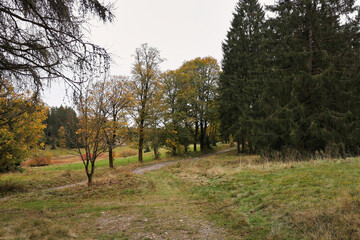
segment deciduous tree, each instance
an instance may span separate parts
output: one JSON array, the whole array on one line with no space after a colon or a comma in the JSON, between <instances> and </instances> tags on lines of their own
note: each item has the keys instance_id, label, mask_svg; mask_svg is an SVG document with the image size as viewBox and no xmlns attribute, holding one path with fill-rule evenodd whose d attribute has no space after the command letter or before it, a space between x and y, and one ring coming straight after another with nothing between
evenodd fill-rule
<instances>
[{"instance_id":1,"label":"deciduous tree","mask_svg":"<svg viewBox=\"0 0 360 240\"><path fill-rule=\"evenodd\" d=\"M104 114L107 120L105 126L104 124L106 141L108 145L109 159L109 167L112 168L114 167L113 150L116 146L123 144L127 138L126 133L127 122L127 118L128 110L132 103L132 97L129 91L129 81L128 77L122 76L112 76L110 81L96 83L94 91L94 97L99 100L103 99L103 104L101 107Z\"/></svg>"},{"instance_id":2,"label":"deciduous tree","mask_svg":"<svg viewBox=\"0 0 360 240\"><path fill-rule=\"evenodd\" d=\"M103 111L103 107L105 103L105 91L98 91L93 83L85 87L83 84L81 92L80 90L75 98L75 102L79 116L79 128L77 132L77 139L78 151L84 165L88 180L88 186L92 187L92 180L95 169L95 162L98 156L109 148L106 140L105 127L107 120L106 115Z\"/></svg>"},{"instance_id":3,"label":"deciduous tree","mask_svg":"<svg viewBox=\"0 0 360 240\"><path fill-rule=\"evenodd\" d=\"M3 81L0 87L0 172L14 171L18 169L22 161L32 153L32 151L38 149L42 143L39 142L44 135L43 130L45 126L43 123L46 118L47 109L44 105L38 101L34 102L28 99L32 99L30 92L22 93L17 92L9 82Z\"/></svg>"},{"instance_id":4,"label":"deciduous tree","mask_svg":"<svg viewBox=\"0 0 360 240\"><path fill-rule=\"evenodd\" d=\"M143 149L145 137L145 127L147 127L151 119L151 113L154 109L156 103L155 99L160 85L159 76L160 78L160 64L164 61L160 56L160 52L156 48L150 47L146 44L142 44L141 47L136 49L134 57L136 58L132 68L132 80L130 86L132 93L134 106L133 109L133 114L138 133L138 138L139 162L143 163Z\"/></svg>"},{"instance_id":5,"label":"deciduous tree","mask_svg":"<svg viewBox=\"0 0 360 240\"><path fill-rule=\"evenodd\" d=\"M208 128L212 119L213 115L217 113L215 102L217 96L217 92L220 70L217 60L211 57L207 57L203 58L197 58L193 60L185 62L179 69L182 75L186 78L189 85L189 115L193 120L194 129L193 133L194 139L194 148L196 151L196 143L198 139L200 143L200 147L202 151L209 149L210 145Z\"/></svg>"}]
</instances>

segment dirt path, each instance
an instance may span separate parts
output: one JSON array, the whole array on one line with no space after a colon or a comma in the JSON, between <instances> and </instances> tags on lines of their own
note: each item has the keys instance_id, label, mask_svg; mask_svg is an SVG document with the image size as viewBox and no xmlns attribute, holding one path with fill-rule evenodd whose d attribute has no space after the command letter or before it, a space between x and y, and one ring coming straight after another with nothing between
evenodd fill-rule
<instances>
[{"instance_id":1,"label":"dirt path","mask_svg":"<svg viewBox=\"0 0 360 240\"><path fill-rule=\"evenodd\" d=\"M147 172L160 169L166 166L168 166L176 164L179 162L187 162L199 160L199 159L207 157L222 154L230 151L233 149L226 149L224 150L223 150L213 153L206 154L195 158L190 158L172 161L164 162L150 165L138 168L131 171L133 173L139 174L143 174Z\"/></svg>"}]
</instances>

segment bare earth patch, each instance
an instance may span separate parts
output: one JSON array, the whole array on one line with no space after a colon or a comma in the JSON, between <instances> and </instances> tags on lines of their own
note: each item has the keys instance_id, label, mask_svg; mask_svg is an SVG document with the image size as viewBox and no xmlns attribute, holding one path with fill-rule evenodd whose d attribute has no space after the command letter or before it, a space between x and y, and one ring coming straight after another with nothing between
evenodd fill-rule
<instances>
[{"instance_id":1,"label":"bare earth patch","mask_svg":"<svg viewBox=\"0 0 360 240\"><path fill-rule=\"evenodd\" d=\"M237 239L227 231L209 220L198 201L193 201L183 195L178 186L172 182L166 180L155 174L146 177L154 182L154 187L145 194L121 202L122 210L103 212L101 217L97 219L96 226L99 232L111 236L120 236L120 232L129 239L154 239L158 240L167 239Z\"/></svg>"}]
</instances>

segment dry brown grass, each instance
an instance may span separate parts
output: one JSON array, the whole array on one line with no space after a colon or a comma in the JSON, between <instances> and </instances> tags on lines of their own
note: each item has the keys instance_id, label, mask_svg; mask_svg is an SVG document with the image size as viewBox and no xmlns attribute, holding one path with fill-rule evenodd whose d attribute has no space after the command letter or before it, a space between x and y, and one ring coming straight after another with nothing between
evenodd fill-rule
<instances>
[{"instance_id":1,"label":"dry brown grass","mask_svg":"<svg viewBox=\"0 0 360 240\"><path fill-rule=\"evenodd\" d=\"M123 158L137 155L138 153L138 151L134 149L128 148L126 149L125 149L120 152L114 153L114 157L117 158Z\"/></svg>"},{"instance_id":2,"label":"dry brown grass","mask_svg":"<svg viewBox=\"0 0 360 240\"><path fill-rule=\"evenodd\" d=\"M334 204L325 208L315 209L297 212L291 214L291 223L296 229L302 233L304 239L311 239L326 240L339 239L356 240L360 239L360 200L354 200L350 195L345 195L344 197L335 201Z\"/></svg>"},{"instance_id":3,"label":"dry brown grass","mask_svg":"<svg viewBox=\"0 0 360 240\"><path fill-rule=\"evenodd\" d=\"M266 171L282 169L293 168L302 164L301 162L297 161L289 161L285 162L279 161L264 161L260 160L260 156L254 155L236 155L233 153L228 153L226 157L222 156L223 157L215 156L209 157L200 161L196 161L184 163L181 164L181 176L185 176L190 177L190 175L201 175L209 177L220 177L234 175L244 170L262 170ZM315 163L317 161L312 161Z\"/></svg>"},{"instance_id":4,"label":"dry brown grass","mask_svg":"<svg viewBox=\"0 0 360 240\"><path fill-rule=\"evenodd\" d=\"M42 214L43 216L35 216L29 213L26 218L22 218L15 222L9 222L9 226L3 226L0 231L0 239L27 239L31 240L40 239L48 240L53 239L73 239L77 236L72 230L60 223L54 221L49 218L49 216L44 216L47 214Z\"/></svg>"}]
</instances>

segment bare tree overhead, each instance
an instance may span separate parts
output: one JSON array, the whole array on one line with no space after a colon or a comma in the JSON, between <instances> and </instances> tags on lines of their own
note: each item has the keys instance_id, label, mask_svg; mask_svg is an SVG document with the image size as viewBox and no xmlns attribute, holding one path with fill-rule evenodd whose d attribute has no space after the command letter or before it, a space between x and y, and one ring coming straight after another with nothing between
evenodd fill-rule
<instances>
[{"instance_id":1,"label":"bare tree overhead","mask_svg":"<svg viewBox=\"0 0 360 240\"><path fill-rule=\"evenodd\" d=\"M52 79L60 78L64 80L73 87L77 88L77 84L83 81L82 77L73 75L74 72L85 71L107 62L109 57L106 51L100 47L84 40L83 32L84 26L90 15L94 15L104 22L113 20L114 16L110 10L111 6L102 4L97 0L0 0L0 80L8 79L22 87L28 88L30 87L37 93L41 90L44 84L51 82Z\"/></svg>"}]
</instances>

